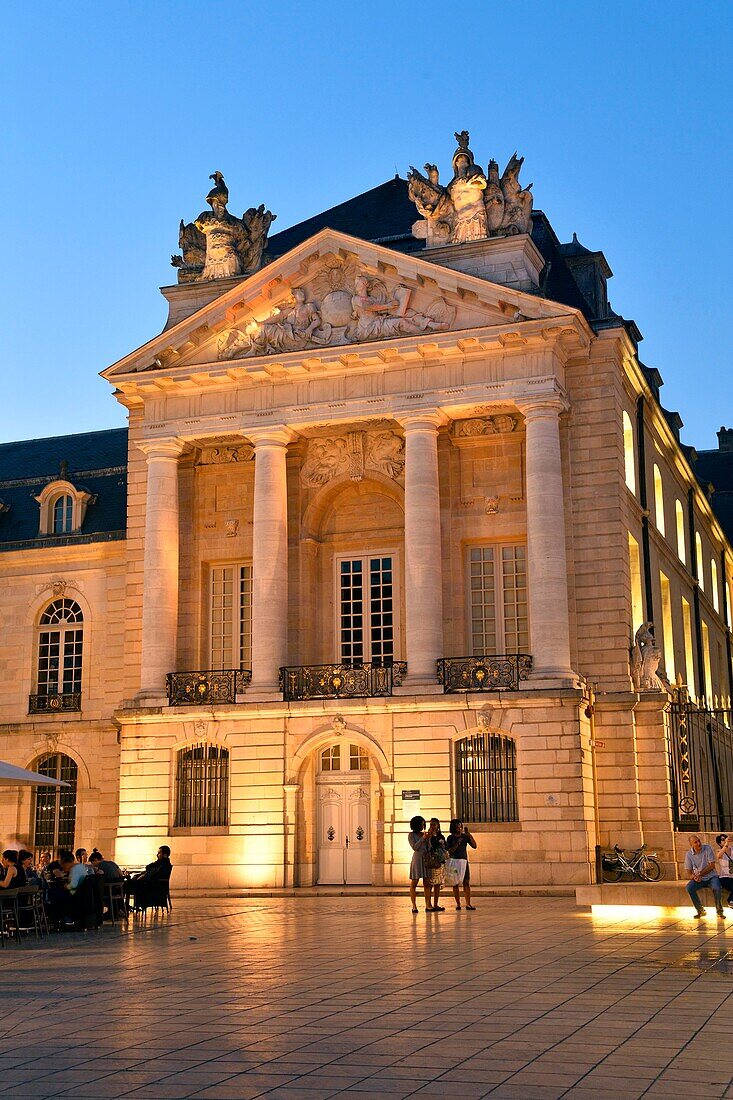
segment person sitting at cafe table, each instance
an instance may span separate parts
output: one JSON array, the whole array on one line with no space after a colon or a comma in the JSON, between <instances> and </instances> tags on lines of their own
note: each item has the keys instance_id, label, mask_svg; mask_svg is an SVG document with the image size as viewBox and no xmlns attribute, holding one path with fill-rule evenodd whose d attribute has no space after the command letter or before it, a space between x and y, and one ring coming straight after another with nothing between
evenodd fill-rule
<instances>
[{"instance_id":1,"label":"person sitting at cafe table","mask_svg":"<svg viewBox=\"0 0 733 1100\"><path fill-rule=\"evenodd\" d=\"M122 882L124 877L120 868L114 861L105 859L101 853L95 848L89 857L89 865L92 867L96 874L101 875L105 883Z\"/></svg>"},{"instance_id":2,"label":"person sitting at cafe table","mask_svg":"<svg viewBox=\"0 0 733 1100\"><path fill-rule=\"evenodd\" d=\"M24 871L22 867L19 863L17 850L5 850L2 854L0 860L3 870L3 874L0 880L0 888L7 889L17 889L25 885L26 880Z\"/></svg>"},{"instance_id":3,"label":"person sitting at cafe table","mask_svg":"<svg viewBox=\"0 0 733 1100\"><path fill-rule=\"evenodd\" d=\"M33 861L33 855L30 851L21 849L18 853L18 863L25 873L26 885L42 887L43 883L41 873L35 869Z\"/></svg>"},{"instance_id":4,"label":"person sitting at cafe table","mask_svg":"<svg viewBox=\"0 0 733 1100\"><path fill-rule=\"evenodd\" d=\"M161 845L158 850L156 860L146 866L145 871L126 882L125 892L134 899L136 909L143 909L155 903L159 883L166 882L170 879L172 868L169 845Z\"/></svg>"}]
</instances>

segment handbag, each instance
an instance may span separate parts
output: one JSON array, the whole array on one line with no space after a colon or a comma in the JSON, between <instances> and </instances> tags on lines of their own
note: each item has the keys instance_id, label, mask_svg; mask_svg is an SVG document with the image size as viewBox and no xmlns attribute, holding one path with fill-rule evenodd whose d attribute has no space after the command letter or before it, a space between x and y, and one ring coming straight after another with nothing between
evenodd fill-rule
<instances>
[{"instance_id":1,"label":"handbag","mask_svg":"<svg viewBox=\"0 0 733 1100\"><path fill-rule=\"evenodd\" d=\"M444 885L449 886L460 886L463 882L465 875L468 861L465 859L459 859L450 857L446 860L445 867Z\"/></svg>"}]
</instances>

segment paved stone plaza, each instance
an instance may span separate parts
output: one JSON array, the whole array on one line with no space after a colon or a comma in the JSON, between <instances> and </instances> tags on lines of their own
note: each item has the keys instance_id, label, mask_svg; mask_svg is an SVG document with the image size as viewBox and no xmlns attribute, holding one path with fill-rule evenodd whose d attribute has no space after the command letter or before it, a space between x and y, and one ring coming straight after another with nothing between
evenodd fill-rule
<instances>
[{"instance_id":1,"label":"paved stone plaza","mask_svg":"<svg viewBox=\"0 0 733 1100\"><path fill-rule=\"evenodd\" d=\"M730 1042L733 1001L733 927L724 929L716 920L645 919L601 920L563 900L478 899L478 910L412 915L407 900L391 897L234 900L180 903L171 916L138 924L128 933L110 930L47 940L39 948L7 949L2 957L0 1095L19 1099L27 1097L255 1098L314 1100L351 1093L394 1098L565 1097L733 1097Z\"/></svg>"}]
</instances>

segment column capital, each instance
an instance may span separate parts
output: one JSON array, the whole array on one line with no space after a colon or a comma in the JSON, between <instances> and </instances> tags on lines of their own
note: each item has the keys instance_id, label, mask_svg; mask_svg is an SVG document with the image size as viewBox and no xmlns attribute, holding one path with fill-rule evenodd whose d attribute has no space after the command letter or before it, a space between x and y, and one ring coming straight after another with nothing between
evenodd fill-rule
<instances>
[{"instance_id":1,"label":"column capital","mask_svg":"<svg viewBox=\"0 0 733 1100\"><path fill-rule=\"evenodd\" d=\"M275 424L249 429L244 428L244 433L254 446L256 451L259 447L270 446L285 447L297 439L297 434L294 430L283 424Z\"/></svg>"},{"instance_id":2,"label":"column capital","mask_svg":"<svg viewBox=\"0 0 733 1100\"><path fill-rule=\"evenodd\" d=\"M442 410L435 408L410 411L398 411L393 414L394 418L403 428L406 432L412 430L431 430L436 431L449 422L449 418Z\"/></svg>"},{"instance_id":3,"label":"column capital","mask_svg":"<svg viewBox=\"0 0 733 1100\"><path fill-rule=\"evenodd\" d=\"M188 445L185 441L176 437L145 440L139 440L136 445L146 456L149 462L152 459L164 459L177 460L183 452L187 449Z\"/></svg>"},{"instance_id":4,"label":"column capital","mask_svg":"<svg viewBox=\"0 0 733 1100\"><path fill-rule=\"evenodd\" d=\"M570 408L570 404L565 394L557 393L539 394L530 397L515 399L515 405L527 421L539 418L558 417Z\"/></svg>"}]
</instances>

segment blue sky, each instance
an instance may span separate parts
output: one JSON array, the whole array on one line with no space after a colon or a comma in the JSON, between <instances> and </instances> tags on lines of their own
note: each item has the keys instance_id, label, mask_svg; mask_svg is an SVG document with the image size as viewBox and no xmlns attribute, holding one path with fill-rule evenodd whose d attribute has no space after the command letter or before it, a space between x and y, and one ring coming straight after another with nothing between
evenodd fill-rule
<instances>
[{"instance_id":1,"label":"blue sky","mask_svg":"<svg viewBox=\"0 0 733 1100\"><path fill-rule=\"evenodd\" d=\"M476 159L505 161L515 148L526 157L523 176L563 241L576 231L584 245L604 251L614 273L608 292L615 310L635 319L645 337L639 355L664 376L663 401L683 415L683 440L702 448L715 446L715 429L733 422L728 288L732 235L728 197L733 169L731 110L733 5L718 3L470 3L447 5L384 2L257 5L227 0L37 4L6 8L0 94L3 128L0 207L4 212L2 283L4 350L0 374L0 441L121 425L125 417L98 372L160 330L167 310L157 287L175 280L169 254L177 250L177 223L200 212L213 169L225 172L234 213L264 200L278 215L275 232L429 159L448 169L455 129L469 128Z\"/></svg>"}]
</instances>

